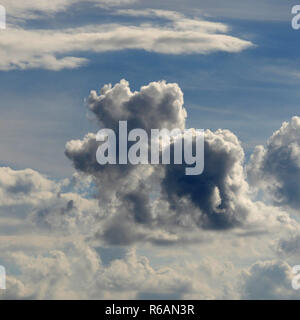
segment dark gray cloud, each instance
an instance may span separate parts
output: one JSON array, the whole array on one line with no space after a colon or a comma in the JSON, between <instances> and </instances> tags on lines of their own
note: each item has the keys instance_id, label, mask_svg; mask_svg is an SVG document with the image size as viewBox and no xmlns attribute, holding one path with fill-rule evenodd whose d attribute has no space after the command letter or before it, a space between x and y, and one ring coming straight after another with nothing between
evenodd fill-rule
<instances>
[{"instance_id":1,"label":"dark gray cloud","mask_svg":"<svg viewBox=\"0 0 300 320\"><path fill-rule=\"evenodd\" d=\"M146 188L142 185L138 192L136 191L125 195L124 199L124 203L128 209L134 212L134 220L138 223L142 224L146 224L151 223L152 217L150 202L149 196L147 192L147 190L142 190Z\"/></svg>"},{"instance_id":2,"label":"dark gray cloud","mask_svg":"<svg viewBox=\"0 0 300 320\"><path fill-rule=\"evenodd\" d=\"M243 197L246 197L245 190L245 179L243 175L243 163L244 155L243 150L236 136L227 130L219 130L215 133L208 130L205 135L205 148L204 159L205 167L204 171L201 175L193 176L189 176L185 175L183 167L178 165L170 165L165 167L166 174L162 182L162 186L171 208L181 214L190 210L189 206L181 205L183 197L187 197L200 212L198 216L194 218L196 224L200 227L212 229L225 229L234 227L242 224L246 217L249 209L243 204Z\"/></svg>"},{"instance_id":3,"label":"dark gray cloud","mask_svg":"<svg viewBox=\"0 0 300 320\"><path fill-rule=\"evenodd\" d=\"M122 245L126 246L131 245L137 242L145 240L145 234L138 230L133 221L128 220L121 215L118 216L111 219L109 221L105 226L103 232L100 232L95 236L111 245Z\"/></svg>"},{"instance_id":4,"label":"dark gray cloud","mask_svg":"<svg viewBox=\"0 0 300 320\"><path fill-rule=\"evenodd\" d=\"M99 145L96 140L96 136L93 134L87 134L82 141L78 140L73 140L67 143L65 153L68 158L71 159L74 165L75 169L87 173L93 173L97 171L101 170L102 167L97 163L96 156L96 152Z\"/></svg>"}]
</instances>

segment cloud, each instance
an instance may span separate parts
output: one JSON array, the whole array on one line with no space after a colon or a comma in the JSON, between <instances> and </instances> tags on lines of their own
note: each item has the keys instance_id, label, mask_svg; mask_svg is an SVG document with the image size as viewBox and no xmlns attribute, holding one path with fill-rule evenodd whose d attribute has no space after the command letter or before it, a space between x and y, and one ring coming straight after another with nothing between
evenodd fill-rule
<instances>
[{"instance_id":1,"label":"cloud","mask_svg":"<svg viewBox=\"0 0 300 320\"><path fill-rule=\"evenodd\" d=\"M76 192L66 192L62 190L71 184L67 181L56 182L49 179L36 171L29 169L17 171L6 167L0 167L0 223L4 229L8 231L12 228L11 233L22 232L30 232L37 227L45 232L51 232L55 234L83 234L91 231L96 218L99 219L102 213L98 208L98 204L96 199L88 199Z\"/></svg>"},{"instance_id":2,"label":"cloud","mask_svg":"<svg viewBox=\"0 0 300 320\"><path fill-rule=\"evenodd\" d=\"M96 116L99 121L107 128L117 129L118 121L126 120L128 124L128 130L135 128L141 128L145 130L149 133L152 128L166 128L168 129L177 128L183 129L185 126L185 121L187 114L183 104L183 94L178 85L174 83L168 84L164 81L158 82L153 82L146 86L141 87L140 92L131 92L129 84L126 80L122 80L112 88L111 84L103 86L99 96L96 91L91 91L88 101L89 108Z\"/></svg>"},{"instance_id":3,"label":"cloud","mask_svg":"<svg viewBox=\"0 0 300 320\"><path fill-rule=\"evenodd\" d=\"M276 248L279 255L288 256L293 256L298 257L298 256L300 252L300 233L293 235L286 238L284 238L280 239Z\"/></svg>"},{"instance_id":4,"label":"cloud","mask_svg":"<svg viewBox=\"0 0 300 320\"><path fill-rule=\"evenodd\" d=\"M166 166L166 174L162 182L163 189L172 208L177 211L178 217L183 216L193 208L195 213L193 220L199 227L213 229L225 229L240 225L245 221L249 210L247 203L247 184L243 172L243 168L244 152L236 136L228 130L219 130L214 133L208 130L205 133L204 159L205 167L203 174L196 176L186 176L183 171L183 167L178 165ZM181 200L186 198L186 204Z\"/></svg>"},{"instance_id":5,"label":"cloud","mask_svg":"<svg viewBox=\"0 0 300 320\"><path fill-rule=\"evenodd\" d=\"M68 181L56 182L52 181L35 171L29 169L17 171L9 168L1 168L0 179L1 183L0 190L1 197L0 206L0 231L2 247L0 256L1 264L5 265L9 271L7 279L7 290L0 292L0 299L82 299L141 298L147 295L156 297L160 294L165 297L172 295L181 298L193 291L193 282L190 277L171 267L152 267L148 258L139 255L132 249L123 249L123 253L111 258L108 262L102 263L103 250L93 248L90 238L104 222L106 207L98 206L98 200L85 198L79 194L63 191L71 186ZM76 174L72 182L78 191L88 188L91 193L89 181L84 181L80 187L82 176ZM133 204L137 199L129 197ZM8 232L7 237L3 232L2 228ZM149 236L154 237L154 233L149 232ZM8 224L15 227L10 230ZM141 200L136 202L137 207ZM123 247L126 242L123 238ZM108 247L106 254L110 251Z\"/></svg>"},{"instance_id":6,"label":"cloud","mask_svg":"<svg viewBox=\"0 0 300 320\"><path fill-rule=\"evenodd\" d=\"M99 286L103 288L110 288L111 291L118 292L121 297L124 292L132 291L132 298L139 298L146 292L150 295L160 294L165 296L176 295L182 298L187 293L191 292L193 288L192 279L186 276L180 274L170 267L155 269L150 265L150 261L145 257L139 257L134 249L129 249L126 254L124 260L115 260L110 264L109 268L105 269L96 280L96 286Z\"/></svg>"},{"instance_id":7,"label":"cloud","mask_svg":"<svg viewBox=\"0 0 300 320\"><path fill-rule=\"evenodd\" d=\"M52 233L65 236L74 235L86 237L97 244L105 242L114 245L129 245L146 242L159 246L173 246L180 243L185 244L205 241L204 236L200 231L210 229L219 231L232 228L238 229L241 237L249 234L264 233L280 228L295 230L296 222L283 210L251 199L243 170L244 152L238 139L231 131L221 129L215 132L205 131L205 169L202 175L192 177L185 175L183 166L106 165L101 167L96 160L96 152L98 144L93 133L87 134L83 140L72 140L66 144L66 154L78 172L72 181L55 182L35 171L30 169L16 171L5 167L0 168L0 209L1 229L8 236L14 233L30 232L37 227L40 233ZM140 126L149 132L152 127L172 129L176 127L184 129L187 115L182 92L177 84L169 84L163 81L151 83L132 93L127 81L123 80L114 86L105 85L99 93L92 91L87 102L89 110L94 114L100 126L115 128L119 119L128 120L129 128Z\"/></svg>"},{"instance_id":8,"label":"cloud","mask_svg":"<svg viewBox=\"0 0 300 320\"><path fill-rule=\"evenodd\" d=\"M83 0L42 0L38 1L30 0L23 1L13 0L2 0L1 3L6 9L7 13L10 17L28 19L36 19L41 18L45 15L53 14L64 11L68 10L71 6L83 4ZM121 6L127 4L135 2L135 0L87 0L86 3L103 7Z\"/></svg>"},{"instance_id":9,"label":"cloud","mask_svg":"<svg viewBox=\"0 0 300 320\"><path fill-rule=\"evenodd\" d=\"M256 263L242 273L241 298L249 300L253 299L258 300L276 300L299 299L299 292L293 290L291 283L293 275L291 268L286 262L276 261L267 261L265 262L260 262Z\"/></svg>"},{"instance_id":10,"label":"cloud","mask_svg":"<svg viewBox=\"0 0 300 320\"><path fill-rule=\"evenodd\" d=\"M183 14L179 12L167 10L151 9L138 10L130 9L120 9L116 10L114 14L119 15L126 15L134 17L143 17L160 18L172 22L174 28L183 29L189 30L194 29L198 31L214 33L220 32L221 33L225 33L229 31L229 27L226 24L222 23L206 21L202 19L195 19L197 18L192 19L187 17Z\"/></svg>"},{"instance_id":11,"label":"cloud","mask_svg":"<svg viewBox=\"0 0 300 320\"><path fill-rule=\"evenodd\" d=\"M44 254L35 255L16 252L11 254L10 259L19 270L20 274L18 278L10 276L7 283L8 289L0 293L0 299L106 299L141 298L144 294L155 295L161 294L166 296L175 295L182 298L186 293L190 293L193 289L192 279L179 273L170 267L160 268L153 268L146 257L137 255L135 249L128 249L122 259L114 259L106 266L102 264L100 257L94 249L81 242L66 243L64 247Z\"/></svg>"},{"instance_id":12,"label":"cloud","mask_svg":"<svg viewBox=\"0 0 300 320\"><path fill-rule=\"evenodd\" d=\"M172 8L178 11L193 14L198 13L212 17L220 17L232 20L235 19L239 20L242 19L255 22L258 21L265 21L280 22L278 21L290 22L290 14L291 8L290 4L279 0L274 0L272 3L272 10L270 10L270 3L266 0L256 0L237 2L234 0L228 0L223 3L218 0L188 0L184 2L177 0L166 0L163 2L157 2L156 6L154 1L153 6L157 7L159 9L167 9ZM145 9L148 7L148 0L139 0Z\"/></svg>"},{"instance_id":13,"label":"cloud","mask_svg":"<svg viewBox=\"0 0 300 320\"><path fill-rule=\"evenodd\" d=\"M300 208L300 144L299 140L300 130L300 117L295 116L288 122L284 122L279 130L274 133L269 140L266 147L262 146L257 146L254 151L247 167L248 179L252 186L264 190L266 195L270 197L274 204L280 206L285 206L296 209Z\"/></svg>"},{"instance_id":14,"label":"cloud","mask_svg":"<svg viewBox=\"0 0 300 320\"><path fill-rule=\"evenodd\" d=\"M59 192L59 186L36 171L29 169L22 170L16 171L10 168L6 167L0 167L0 205L5 206L20 204L24 205L27 204L31 204L36 205L41 199L45 200L48 199Z\"/></svg>"},{"instance_id":15,"label":"cloud","mask_svg":"<svg viewBox=\"0 0 300 320\"><path fill-rule=\"evenodd\" d=\"M191 177L185 175L183 166L171 166L159 167L149 165L146 171L143 166L121 165L110 165L100 166L96 160L96 151L98 147L94 134L89 134L82 140L71 141L66 144L66 155L73 163L76 169L92 176L99 190L99 205L106 208L109 203L111 217L97 234L97 238L102 238L112 244L130 244L138 241L165 242L172 241L170 228L196 228L223 229L239 226L245 222L248 212L247 184L243 174L243 165L244 154L238 139L230 131L220 130L215 133L208 130L205 136L206 169L203 175ZM93 90L88 100L88 106L99 121L100 126L117 130L118 120L128 120L128 130L135 128L142 128L149 132L152 128L185 129L186 110L183 106L183 95L177 84L167 84L163 82L156 82L142 87L139 91L132 93L127 82L123 80L114 86L107 85L102 88L99 95ZM161 195L154 197L155 201L150 201L149 195L162 187ZM160 237L165 234L159 241L157 230L161 232ZM113 181L118 181L117 186Z\"/></svg>"},{"instance_id":16,"label":"cloud","mask_svg":"<svg viewBox=\"0 0 300 320\"><path fill-rule=\"evenodd\" d=\"M93 113L99 121L99 127L103 127L117 129L119 120L124 120L128 121L128 130L135 128L142 128L149 132L153 128L179 128L183 129L185 125L186 111L183 106L183 94L177 84L168 84L164 81L160 82L154 82L142 87L139 92L131 92L128 81L122 80L113 87L110 85L105 85L101 90L99 95L93 90L88 99L88 107ZM92 176L99 189L99 197L105 201L107 195L110 202L117 195L127 203L136 203L135 199L143 198L144 203L146 199L144 195L134 193L138 190L141 192L147 192L145 180L154 174L153 166L113 165L100 166L96 160L96 151L99 145L96 141L96 136L92 133L88 133L83 140L71 140L66 145L66 155L73 163L75 168L79 171ZM114 183L118 180L118 186Z\"/></svg>"},{"instance_id":17,"label":"cloud","mask_svg":"<svg viewBox=\"0 0 300 320\"><path fill-rule=\"evenodd\" d=\"M168 245L200 241L201 235L187 235L198 230L222 230L234 228L240 228L247 232L267 232L266 224L273 227L294 228L295 223L286 212L251 199L249 188L244 172L244 151L238 138L231 131L218 129L215 133L209 130L205 131L205 168L202 175L194 176L185 176L185 166L177 165L158 166L154 165L99 165L96 159L96 152L99 144L94 133L87 134L83 140L72 140L67 143L65 153L72 162L76 170L92 178L98 189L99 206L108 214L99 227L94 239L116 245L129 245L139 242L148 242L159 245ZM151 83L142 87L139 91L131 92L128 81L122 80L115 85L106 85L98 92L92 90L86 104L98 121L100 128L110 128L115 130L118 139L118 120L128 120L128 129L143 128L149 133L152 128L185 129L186 111L183 105L183 95L177 84L168 84L164 81Z\"/></svg>"},{"instance_id":18,"label":"cloud","mask_svg":"<svg viewBox=\"0 0 300 320\"><path fill-rule=\"evenodd\" d=\"M17 292L16 299L61 299L65 298L72 299L80 298L80 290L85 286L89 286L92 280L93 275L99 268L100 262L97 253L79 241L76 243L70 243L59 249L53 250L39 254L27 253L15 251L9 256L8 260L16 266L19 270L20 276L18 280L19 286L27 288L25 290ZM2 294L2 299L7 299L7 296L13 295L11 286L8 286L8 290Z\"/></svg>"},{"instance_id":19,"label":"cloud","mask_svg":"<svg viewBox=\"0 0 300 320\"><path fill-rule=\"evenodd\" d=\"M98 188L98 196L100 208L106 208L110 213L110 219L103 225L103 229L97 233L97 238L101 234L108 242L116 244L121 243L129 244L139 240L147 239L158 240L156 235L151 234L151 230L142 230L144 225L148 229L153 224L152 209L149 194L153 191L152 184L147 183L152 178L155 186L156 172L153 166L111 165L100 166L96 160L96 151L99 145L94 134L90 133L82 140L73 140L66 144L66 155L73 163L76 169L91 176ZM154 82L142 87L139 92L131 92L128 81L123 80L113 87L109 85L104 86L99 95L93 90L88 100L88 106L99 121L99 126L116 129L120 120L128 120L128 130L138 127L150 132L151 128L179 128L183 129L185 125L186 111L183 106L183 95L177 84L168 84L164 82Z\"/></svg>"},{"instance_id":20,"label":"cloud","mask_svg":"<svg viewBox=\"0 0 300 320\"><path fill-rule=\"evenodd\" d=\"M90 52L97 53L125 50L142 50L164 54L208 54L214 52L239 52L254 46L251 42L228 35L228 26L219 23L187 18L175 12L152 10L153 14L163 19L163 24L154 21L140 24L111 24L85 25L81 27L54 29L36 29L22 28L17 25L8 25L7 29L1 34L0 43L0 70L4 70L42 68L57 71L65 68L70 69L76 68L86 65L88 61L83 55ZM65 1L59 1L53 5L53 11L66 5ZM119 13L128 15L128 11L119 11ZM139 10L135 14L140 15ZM150 15L144 15L145 19ZM41 9L44 8L41 3Z\"/></svg>"}]
</instances>

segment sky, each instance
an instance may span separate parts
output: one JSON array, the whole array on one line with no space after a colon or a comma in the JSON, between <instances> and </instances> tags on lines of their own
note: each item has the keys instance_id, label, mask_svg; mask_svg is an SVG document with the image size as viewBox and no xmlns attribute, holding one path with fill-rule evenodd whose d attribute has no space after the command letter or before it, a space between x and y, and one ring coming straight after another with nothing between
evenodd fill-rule
<instances>
[{"instance_id":1,"label":"sky","mask_svg":"<svg viewBox=\"0 0 300 320\"><path fill-rule=\"evenodd\" d=\"M300 240L299 218L300 200L300 141L299 87L300 83L299 40L300 32L291 27L291 9L298 1L267 0L251 1L190 0L186 1L102 0L83 1L79 0L0 0L6 11L6 30L0 30L0 239L0 262L7 270L7 289L0 291L0 299L125 299L299 299L300 293L291 287L293 265L299 264ZM202 175L194 177L183 176L181 167L127 166L99 167L95 161L96 144L95 135L101 127L114 127L120 119L139 124L147 131L154 127L205 129L205 168Z\"/></svg>"}]
</instances>

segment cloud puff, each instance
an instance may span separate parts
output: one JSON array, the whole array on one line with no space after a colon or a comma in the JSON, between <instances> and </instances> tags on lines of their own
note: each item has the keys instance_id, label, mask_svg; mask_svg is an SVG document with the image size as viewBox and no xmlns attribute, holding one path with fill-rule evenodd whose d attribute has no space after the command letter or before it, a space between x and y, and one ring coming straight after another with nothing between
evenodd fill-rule
<instances>
[{"instance_id":1,"label":"cloud puff","mask_svg":"<svg viewBox=\"0 0 300 320\"><path fill-rule=\"evenodd\" d=\"M88 99L88 107L100 122L99 126L116 130L116 135L119 120L128 120L128 130L135 128L140 128L144 129L148 132L154 128L179 128L183 129L185 125L186 111L183 105L183 94L177 84L168 84L164 81L160 82L154 82L142 87L139 92L131 92L128 81L122 80L113 87L110 85L105 85L101 90L99 95L93 90ZM122 194L126 193L126 202L132 202L133 199L138 199L138 196L131 193L137 190L146 190L142 186L142 182L153 173L153 167L149 166L145 167L128 165L110 165L100 166L96 160L96 151L99 145L94 134L91 133L86 135L83 140L72 140L67 143L65 152L67 156L73 163L76 169L79 171L93 176L100 191L100 197L108 192L110 193L110 199L116 194ZM118 181L117 186L115 181Z\"/></svg>"},{"instance_id":2,"label":"cloud puff","mask_svg":"<svg viewBox=\"0 0 300 320\"><path fill-rule=\"evenodd\" d=\"M291 267L287 263L279 261L268 261L264 262L260 262L256 263L242 273L241 288L241 299L270 300L275 299L279 300L292 299L299 299L300 295L298 291L293 290L291 282L293 275Z\"/></svg>"},{"instance_id":3,"label":"cloud puff","mask_svg":"<svg viewBox=\"0 0 300 320\"><path fill-rule=\"evenodd\" d=\"M41 229L55 233L69 234L76 233L83 234L91 231L96 218L99 219L103 214L99 208L96 199L88 199L75 192L66 192L62 190L70 184L67 181L57 182L51 180L39 173L31 169L21 170L15 170L5 167L0 167L0 224L10 230L9 225L13 225L15 233L17 228L31 230L38 226Z\"/></svg>"},{"instance_id":4,"label":"cloud puff","mask_svg":"<svg viewBox=\"0 0 300 320\"><path fill-rule=\"evenodd\" d=\"M48 199L59 192L59 185L48 179L36 171L29 169L22 170L16 171L10 168L6 167L0 167L0 205L5 206L20 204L36 204L42 200Z\"/></svg>"},{"instance_id":5,"label":"cloud puff","mask_svg":"<svg viewBox=\"0 0 300 320\"><path fill-rule=\"evenodd\" d=\"M251 42L227 35L228 27L223 24L188 18L176 13L152 10L152 13L165 21L164 25L151 21L147 23L127 25L117 24L110 24L88 25L65 29L25 29L15 25L9 25L0 38L0 70L43 68L56 71L66 68L76 68L84 65L89 61L85 58L73 54L80 55L89 52L97 53L132 49L167 54L207 54L218 51L231 52L239 52L252 46ZM65 8L67 1L56 1L47 10L46 1L36 6L37 11L56 11ZM19 10L31 10L31 6L21 6ZM119 14L128 14L127 11L119 11ZM136 15L141 14L137 11Z\"/></svg>"},{"instance_id":6,"label":"cloud puff","mask_svg":"<svg viewBox=\"0 0 300 320\"><path fill-rule=\"evenodd\" d=\"M141 87L139 92L131 92L129 84L126 80L122 80L112 88L111 84L103 86L99 96L96 91L91 91L88 101L88 108L92 111L103 126L107 128L117 129L118 121L126 120L128 124L128 130L135 128L141 128L145 130L149 133L151 129L156 129L165 128L170 129L177 128L184 129L185 125L185 121L187 114L183 104L183 94L179 86L175 83L168 84L164 81L158 82L153 82L146 86Z\"/></svg>"},{"instance_id":7,"label":"cloud puff","mask_svg":"<svg viewBox=\"0 0 300 320\"><path fill-rule=\"evenodd\" d=\"M113 292L119 292L120 297L124 292L132 291L132 298L142 298L144 293L151 295L163 295L167 296L174 295L182 299L186 293L190 293L193 289L192 279L184 275L181 275L170 267L155 269L150 265L150 261L145 257L139 257L134 249L129 249L126 253L125 258L122 260L117 259L112 262L109 267L101 272L96 281L96 286L99 286L105 290L109 289Z\"/></svg>"},{"instance_id":8,"label":"cloud puff","mask_svg":"<svg viewBox=\"0 0 300 320\"><path fill-rule=\"evenodd\" d=\"M269 140L266 147L260 146L256 147L247 167L248 178L251 185L257 188L261 188L272 200L276 205L287 206L296 209L300 208L300 143L299 139L300 133L300 117L295 116L288 122L284 122L279 130L274 133Z\"/></svg>"}]
</instances>

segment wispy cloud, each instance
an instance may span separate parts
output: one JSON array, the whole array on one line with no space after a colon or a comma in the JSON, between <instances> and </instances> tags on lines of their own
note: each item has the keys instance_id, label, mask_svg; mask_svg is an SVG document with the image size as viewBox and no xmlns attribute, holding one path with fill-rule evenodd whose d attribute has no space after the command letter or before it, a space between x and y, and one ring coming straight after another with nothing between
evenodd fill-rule
<instances>
[{"instance_id":1,"label":"wispy cloud","mask_svg":"<svg viewBox=\"0 0 300 320\"><path fill-rule=\"evenodd\" d=\"M26 0L22 1L16 0L4 0L0 2L7 10L7 14L12 17L17 18L32 19L41 17L41 15L53 14L59 12L65 11L71 7L71 6L85 2L87 4L92 4L103 7L108 7L119 6L131 3L136 2L136 0L90 0L86 1L78 0L41 0L37 1L31 0Z\"/></svg>"},{"instance_id":2,"label":"wispy cloud","mask_svg":"<svg viewBox=\"0 0 300 320\"><path fill-rule=\"evenodd\" d=\"M87 25L79 27L56 30L48 29L23 29L18 26L10 25L7 30L0 35L0 70L43 68L51 70L60 70L66 68L79 68L88 62L87 58L75 56L75 54L91 52L97 53L130 49L143 50L164 54L207 54L218 51L231 52L239 52L253 46L251 42L227 34L229 29L227 25L220 23L188 18L176 12L159 10L148 10L144 12L131 10L120 10L112 13L120 15L153 16L163 19L163 25L153 21L146 24L134 24L130 25L114 24Z\"/></svg>"}]
</instances>

